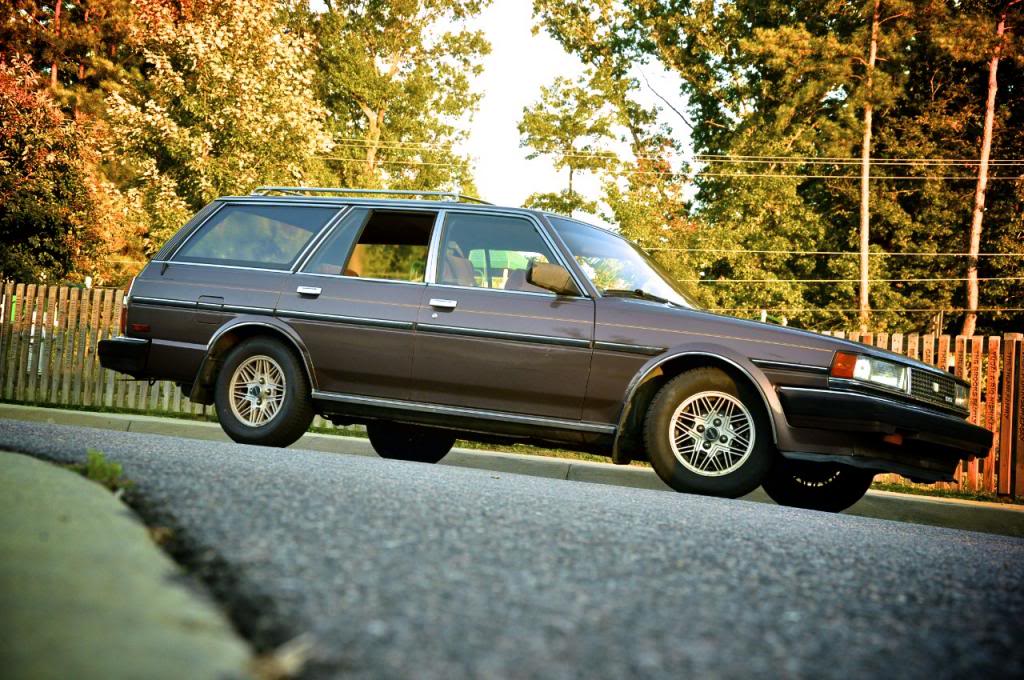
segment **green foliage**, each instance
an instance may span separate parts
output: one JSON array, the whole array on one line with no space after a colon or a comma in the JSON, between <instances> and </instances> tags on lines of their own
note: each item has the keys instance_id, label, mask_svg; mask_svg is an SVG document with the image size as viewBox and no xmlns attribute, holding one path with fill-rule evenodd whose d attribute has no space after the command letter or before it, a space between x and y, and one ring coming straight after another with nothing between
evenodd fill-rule
<instances>
[{"instance_id":1,"label":"green foliage","mask_svg":"<svg viewBox=\"0 0 1024 680\"><path fill-rule=\"evenodd\" d=\"M535 10L543 28L615 86L604 90L623 112L629 111L630 66L656 60L680 76L696 153L779 158L698 164L694 197L686 213L699 228L679 237L682 246L726 250L789 251L856 251L859 189L857 163L834 160L859 156L864 101L871 100L875 113L873 158L977 158L981 124L997 8L986 4L898 0L883 0L878 62L870 91L865 78L871 6L843 0L756 1L752 0L639 0L618 4L594 0L570 4L547 0L535 0ZM944 165L875 165L871 187L872 248L873 252L966 251L976 168L955 163ZM682 265L712 279L856 279L857 258L770 253L716 253L684 258ZM710 284L706 289L715 307L756 307L847 310L856 306L855 283L770 282ZM981 251L1021 252L1024 181L992 181ZM994 158L1024 157L1024 93L1010 84L1021 81L1021 61L1017 55L1001 64ZM874 309L960 307L965 303L960 282L875 282L870 300ZM955 278L965 276L966 258L916 258L872 256L872 279ZM610 190L606 198L616 218L632 218L647 234L662 217L662 207L643 217L643 201L623 203L620 194ZM982 282L982 306L1000 306L1024 298L1021 282ZM789 312L797 324L821 328L851 327L856 312ZM924 330L932 320L930 314L876 312L874 325L895 330ZM1020 258L982 260L982 276L1020 276ZM981 315L988 330L1018 326L1024 314ZM955 176L963 180L883 179L887 176ZM672 232L687 228L685 218ZM680 181L667 172L665 182Z\"/></svg>"},{"instance_id":2,"label":"green foliage","mask_svg":"<svg viewBox=\"0 0 1024 680\"><path fill-rule=\"evenodd\" d=\"M107 460L103 452L89 448L87 452L87 460L85 464L76 466L77 470L88 479L98 483L113 491L123 490L132 486L132 482L123 477L123 469L121 465Z\"/></svg>"},{"instance_id":3,"label":"green foliage","mask_svg":"<svg viewBox=\"0 0 1024 680\"><path fill-rule=\"evenodd\" d=\"M113 93L108 99L112 149L134 178L128 185L152 219L151 235L158 246L189 214L219 195L246 193L259 183L299 183L317 175L317 156L330 146L322 126L326 113L313 96L312 46L308 37L289 29L281 17L275 0L211 0L200 15L164 13L148 18L139 41L148 74L136 90Z\"/></svg>"},{"instance_id":4,"label":"green foliage","mask_svg":"<svg viewBox=\"0 0 1024 680\"><path fill-rule=\"evenodd\" d=\"M86 232L94 214L94 206L86 190L86 175L80 156L86 140L81 128L63 115L55 103L36 87L36 79L26 59L19 59L10 64L0 63L0 245L0 279L15 279L23 281L56 281L68 274L75 258L85 255L90 247Z\"/></svg>"},{"instance_id":5,"label":"green foliage","mask_svg":"<svg viewBox=\"0 0 1024 680\"><path fill-rule=\"evenodd\" d=\"M320 103L330 112L324 125L336 145L326 164L341 186L378 187L397 189L452 189L475 194L467 158L454 149L465 136L464 124L477 107L479 95L471 90L470 79L481 72L481 58L491 50L481 33L461 27L467 18L478 13L487 2L480 0L359 0L352 2L326 2L328 12L294 11L291 22L316 37L314 86Z\"/></svg>"}]
</instances>

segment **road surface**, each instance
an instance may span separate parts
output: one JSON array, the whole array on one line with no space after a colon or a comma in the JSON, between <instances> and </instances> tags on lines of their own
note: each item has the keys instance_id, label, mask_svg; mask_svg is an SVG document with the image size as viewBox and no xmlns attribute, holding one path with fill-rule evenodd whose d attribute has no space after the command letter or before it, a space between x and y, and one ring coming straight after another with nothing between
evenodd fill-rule
<instances>
[{"instance_id":1,"label":"road surface","mask_svg":"<svg viewBox=\"0 0 1024 680\"><path fill-rule=\"evenodd\" d=\"M173 529L176 557L202 576L244 635L265 650L303 634L315 645L304 677L530 678L717 677L783 676L848 678L885 675L918 678L1024 675L1019 623L1024 620L1024 542L1020 539L746 502L300 450L280 450L177 438L0 420L0 448L63 462L82 461L87 448L100 449L136 483L131 499L146 521Z\"/></svg>"}]
</instances>

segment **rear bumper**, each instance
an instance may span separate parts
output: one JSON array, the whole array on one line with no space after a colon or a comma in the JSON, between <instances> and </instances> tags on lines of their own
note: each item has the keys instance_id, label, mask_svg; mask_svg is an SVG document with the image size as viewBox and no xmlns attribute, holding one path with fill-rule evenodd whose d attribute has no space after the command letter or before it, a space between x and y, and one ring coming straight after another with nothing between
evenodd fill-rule
<instances>
[{"instance_id":1,"label":"rear bumper","mask_svg":"<svg viewBox=\"0 0 1024 680\"><path fill-rule=\"evenodd\" d=\"M104 368L127 374L137 378L144 378L151 344L149 340L121 336L114 338L102 340L98 343L98 353L100 364Z\"/></svg>"},{"instance_id":2,"label":"rear bumper","mask_svg":"<svg viewBox=\"0 0 1024 680\"><path fill-rule=\"evenodd\" d=\"M818 388L780 387L778 393L794 440L807 442L792 452L782 452L789 457L847 462L854 465L899 473L929 481L950 480L959 459L986 456L992 444L992 433L955 415L879 396ZM896 444L884 441L884 435L900 435L902 443Z\"/></svg>"}]
</instances>

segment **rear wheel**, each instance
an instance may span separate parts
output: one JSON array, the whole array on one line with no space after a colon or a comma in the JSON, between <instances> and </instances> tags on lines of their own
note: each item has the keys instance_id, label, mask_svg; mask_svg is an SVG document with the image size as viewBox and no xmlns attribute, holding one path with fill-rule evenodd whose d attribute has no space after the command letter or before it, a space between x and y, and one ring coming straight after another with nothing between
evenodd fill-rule
<instances>
[{"instance_id":1,"label":"rear wheel","mask_svg":"<svg viewBox=\"0 0 1024 680\"><path fill-rule=\"evenodd\" d=\"M218 374L215 389L215 404L219 422L230 438L239 443L284 447L295 442L306 432L314 416L308 379L298 357L280 341L265 337L256 337L242 342L229 352Z\"/></svg>"},{"instance_id":2,"label":"rear wheel","mask_svg":"<svg viewBox=\"0 0 1024 680\"><path fill-rule=\"evenodd\" d=\"M373 448L382 458L428 463L438 463L454 446L455 436L445 431L421 426L396 423L387 421L372 421L366 425L368 437Z\"/></svg>"},{"instance_id":3,"label":"rear wheel","mask_svg":"<svg viewBox=\"0 0 1024 680\"><path fill-rule=\"evenodd\" d=\"M646 447L653 467L664 482L677 491L727 497L738 497L747 494L761 484L771 465L774 453L770 423L759 396L753 387L716 368L699 368L687 372L669 381L656 395L647 414L644 431Z\"/></svg>"},{"instance_id":4,"label":"rear wheel","mask_svg":"<svg viewBox=\"0 0 1024 680\"><path fill-rule=\"evenodd\" d=\"M780 458L763 483L764 490L777 504L830 512L839 512L855 504L865 495L873 480L875 472L833 463L815 463Z\"/></svg>"}]
</instances>

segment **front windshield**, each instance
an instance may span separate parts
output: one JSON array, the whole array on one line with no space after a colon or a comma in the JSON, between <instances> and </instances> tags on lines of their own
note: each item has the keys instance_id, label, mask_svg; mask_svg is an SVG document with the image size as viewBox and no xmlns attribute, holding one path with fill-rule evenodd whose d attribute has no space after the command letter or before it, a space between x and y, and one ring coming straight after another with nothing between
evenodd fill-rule
<instances>
[{"instance_id":1,"label":"front windshield","mask_svg":"<svg viewBox=\"0 0 1024 680\"><path fill-rule=\"evenodd\" d=\"M662 298L681 306L696 309L700 308L693 295L641 250L627 241L607 231L576 221L549 215L549 219L572 253L577 262L598 291L603 294L609 291L642 291L646 294Z\"/></svg>"}]
</instances>

